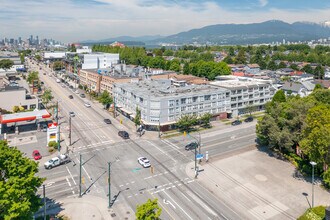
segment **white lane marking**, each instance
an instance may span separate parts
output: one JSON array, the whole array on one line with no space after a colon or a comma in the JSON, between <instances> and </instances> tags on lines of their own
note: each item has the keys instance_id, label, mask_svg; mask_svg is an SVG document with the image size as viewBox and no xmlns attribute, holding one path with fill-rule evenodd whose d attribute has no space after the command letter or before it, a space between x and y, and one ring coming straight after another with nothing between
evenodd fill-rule
<instances>
[{"instance_id":1,"label":"white lane marking","mask_svg":"<svg viewBox=\"0 0 330 220\"><path fill-rule=\"evenodd\" d=\"M175 185L171 187L173 188L177 187L175 186Z\"/></svg>"},{"instance_id":2,"label":"white lane marking","mask_svg":"<svg viewBox=\"0 0 330 220\"><path fill-rule=\"evenodd\" d=\"M135 182L136 181L132 181L131 184L134 184Z\"/></svg>"},{"instance_id":3,"label":"white lane marking","mask_svg":"<svg viewBox=\"0 0 330 220\"><path fill-rule=\"evenodd\" d=\"M119 185L119 187L123 187L125 185Z\"/></svg>"},{"instance_id":4,"label":"white lane marking","mask_svg":"<svg viewBox=\"0 0 330 220\"><path fill-rule=\"evenodd\" d=\"M67 182L70 187L71 187L71 184L68 178L66 177Z\"/></svg>"},{"instance_id":5,"label":"white lane marking","mask_svg":"<svg viewBox=\"0 0 330 220\"><path fill-rule=\"evenodd\" d=\"M126 198L131 198L132 196L131 195Z\"/></svg>"},{"instance_id":6,"label":"white lane marking","mask_svg":"<svg viewBox=\"0 0 330 220\"><path fill-rule=\"evenodd\" d=\"M193 220L193 219L180 205L176 202L175 201L166 191L163 192L178 206L189 219Z\"/></svg>"},{"instance_id":7,"label":"white lane marking","mask_svg":"<svg viewBox=\"0 0 330 220\"><path fill-rule=\"evenodd\" d=\"M144 180L152 178L154 176L150 176L145 178L144 179Z\"/></svg>"},{"instance_id":8,"label":"white lane marking","mask_svg":"<svg viewBox=\"0 0 330 220\"><path fill-rule=\"evenodd\" d=\"M174 147L177 149L179 149L181 148L171 142L165 139L161 140L164 142L165 142Z\"/></svg>"},{"instance_id":9,"label":"white lane marking","mask_svg":"<svg viewBox=\"0 0 330 220\"><path fill-rule=\"evenodd\" d=\"M166 190L170 189L172 187L167 187Z\"/></svg>"},{"instance_id":10,"label":"white lane marking","mask_svg":"<svg viewBox=\"0 0 330 220\"><path fill-rule=\"evenodd\" d=\"M169 155L160 148L158 147L153 143L147 140L147 142L156 148L168 157L175 162L177 161L173 158L173 157Z\"/></svg>"},{"instance_id":11,"label":"white lane marking","mask_svg":"<svg viewBox=\"0 0 330 220\"><path fill-rule=\"evenodd\" d=\"M182 184L181 183L176 186L181 186Z\"/></svg>"},{"instance_id":12,"label":"white lane marking","mask_svg":"<svg viewBox=\"0 0 330 220\"><path fill-rule=\"evenodd\" d=\"M190 202L191 202L191 200L181 192L182 195Z\"/></svg>"},{"instance_id":13,"label":"white lane marking","mask_svg":"<svg viewBox=\"0 0 330 220\"><path fill-rule=\"evenodd\" d=\"M66 165L66 168L72 179L75 185L77 185L70 171Z\"/></svg>"},{"instance_id":14,"label":"white lane marking","mask_svg":"<svg viewBox=\"0 0 330 220\"><path fill-rule=\"evenodd\" d=\"M177 208L168 200L164 199L163 200L164 204L169 204L175 209Z\"/></svg>"},{"instance_id":15,"label":"white lane marking","mask_svg":"<svg viewBox=\"0 0 330 220\"><path fill-rule=\"evenodd\" d=\"M75 194L74 190L72 190L72 194Z\"/></svg>"},{"instance_id":16,"label":"white lane marking","mask_svg":"<svg viewBox=\"0 0 330 220\"><path fill-rule=\"evenodd\" d=\"M187 183L190 183L195 181L193 180L189 180L191 181L187 181Z\"/></svg>"},{"instance_id":17,"label":"white lane marking","mask_svg":"<svg viewBox=\"0 0 330 220\"><path fill-rule=\"evenodd\" d=\"M187 192L191 198L197 202L197 204L201 205L204 209L205 210L207 211L214 216L218 216L217 213L216 213L207 205L200 199L195 195L194 194L189 192L188 190Z\"/></svg>"},{"instance_id":18,"label":"white lane marking","mask_svg":"<svg viewBox=\"0 0 330 220\"><path fill-rule=\"evenodd\" d=\"M89 175L87 171L83 165L82 167L90 181L92 182L92 179ZM93 183L94 188L97 188L95 183L94 185Z\"/></svg>"}]
</instances>

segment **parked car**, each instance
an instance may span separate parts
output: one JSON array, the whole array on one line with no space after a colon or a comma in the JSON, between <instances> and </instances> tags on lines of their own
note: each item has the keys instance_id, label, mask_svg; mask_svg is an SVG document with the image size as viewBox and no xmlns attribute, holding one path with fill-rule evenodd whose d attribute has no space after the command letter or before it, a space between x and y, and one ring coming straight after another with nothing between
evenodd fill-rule
<instances>
[{"instance_id":1,"label":"parked car","mask_svg":"<svg viewBox=\"0 0 330 220\"><path fill-rule=\"evenodd\" d=\"M72 112L69 112L70 117L75 117L75 113L71 111Z\"/></svg>"},{"instance_id":2,"label":"parked car","mask_svg":"<svg viewBox=\"0 0 330 220\"><path fill-rule=\"evenodd\" d=\"M79 94L79 90L78 89L74 91L76 92L74 93Z\"/></svg>"},{"instance_id":3,"label":"parked car","mask_svg":"<svg viewBox=\"0 0 330 220\"><path fill-rule=\"evenodd\" d=\"M129 134L125 131L120 131L119 130L118 135L124 139L129 139Z\"/></svg>"},{"instance_id":4,"label":"parked car","mask_svg":"<svg viewBox=\"0 0 330 220\"><path fill-rule=\"evenodd\" d=\"M38 150L34 150L32 153L32 158L33 156L34 160L40 160L42 157L39 151Z\"/></svg>"},{"instance_id":5,"label":"parked car","mask_svg":"<svg viewBox=\"0 0 330 220\"><path fill-rule=\"evenodd\" d=\"M185 146L185 150L193 150L197 148L198 148L198 144L196 142L192 142L190 143Z\"/></svg>"},{"instance_id":6,"label":"parked car","mask_svg":"<svg viewBox=\"0 0 330 220\"><path fill-rule=\"evenodd\" d=\"M233 126L240 125L242 122L241 121L237 119L238 120L236 120L231 123Z\"/></svg>"},{"instance_id":7,"label":"parked car","mask_svg":"<svg viewBox=\"0 0 330 220\"><path fill-rule=\"evenodd\" d=\"M73 99L73 96L71 95L67 96L71 99Z\"/></svg>"},{"instance_id":8,"label":"parked car","mask_svg":"<svg viewBox=\"0 0 330 220\"><path fill-rule=\"evenodd\" d=\"M74 88L71 84L69 87L70 89L74 89Z\"/></svg>"},{"instance_id":9,"label":"parked car","mask_svg":"<svg viewBox=\"0 0 330 220\"><path fill-rule=\"evenodd\" d=\"M59 83L62 81L60 79L56 79L56 82Z\"/></svg>"},{"instance_id":10,"label":"parked car","mask_svg":"<svg viewBox=\"0 0 330 220\"><path fill-rule=\"evenodd\" d=\"M89 107L87 108L91 107L91 104L87 102L84 103L85 107Z\"/></svg>"},{"instance_id":11,"label":"parked car","mask_svg":"<svg viewBox=\"0 0 330 220\"><path fill-rule=\"evenodd\" d=\"M243 121L246 122L252 122L254 120L253 117L254 116L250 116L248 117Z\"/></svg>"},{"instance_id":12,"label":"parked car","mask_svg":"<svg viewBox=\"0 0 330 220\"><path fill-rule=\"evenodd\" d=\"M81 99L82 98L85 98L86 97L85 94L80 94Z\"/></svg>"},{"instance_id":13,"label":"parked car","mask_svg":"<svg viewBox=\"0 0 330 220\"><path fill-rule=\"evenodd\" d=\"M45 163L44 166L47 169L52 169L54 167L64 164L69 163L71 160L69 156L64 154L63 154L56 157L55 157Z\"/></svg>"},{"instance_id":14,"label":"parked car","mask_svg":"<svg viewBox=\"0 0 330 220\"><path fill-rule=\"evenodd\" d=\"M139 157L138 159L138 163L144 167L145 168L147 168L151 166L150 161L145 157Z\"/></svg>"},{"instance_id":15,"label":"parked car","mask_svg":"<svg viewBox=\"0 0 330 220\"><path fill-rule=\"evenodd\" d=\"M47 132L47 130L48 126L46 124L42 124L42 131Z\"/></svg>"},{"instance_id":16,"label":"parked car","mask_svg":"<svg viewBox=\"0 0 330 220\"><path fill-rule=\"evenodd\" d=\"M109 119L104 119L104 122L107 124L111 124L111 120Z\"/></svg>"}]
</instances>

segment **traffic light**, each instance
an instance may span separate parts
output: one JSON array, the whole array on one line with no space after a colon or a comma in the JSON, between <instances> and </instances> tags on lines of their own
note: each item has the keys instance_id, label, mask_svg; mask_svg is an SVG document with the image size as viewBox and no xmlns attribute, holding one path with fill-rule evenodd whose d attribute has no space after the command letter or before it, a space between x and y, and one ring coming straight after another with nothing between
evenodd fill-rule
<instances>
[{"instance_id":1,"label":"traffic light","mask_svg":"<svg viewBox=\"0 0 330 220\"><path fill-rule=\"evenodd\" d=\"M185 130L184 132L184 136L188 135L187 134Z\"/></svg>"},{"instance_id":2,"label":"traffic light","mask_svg":"<svg viewBox=\"0 0 330 220\"><path fill-rule=\"evenodd\" d=\"M122 124L122 118L120 121L120 124Z\"/></svg>"}]
</instances>

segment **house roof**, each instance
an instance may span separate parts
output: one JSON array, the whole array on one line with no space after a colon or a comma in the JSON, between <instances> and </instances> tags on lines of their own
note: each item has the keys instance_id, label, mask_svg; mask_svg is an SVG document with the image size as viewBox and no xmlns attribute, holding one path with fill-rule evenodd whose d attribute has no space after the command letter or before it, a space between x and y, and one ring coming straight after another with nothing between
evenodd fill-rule
<instances>
[{"instance_id":1,"label":"house roof","mask_svg":"<svg viewBox=\"0 0 330 220\"><path fill-rule=\"evenodd\" d=\"M303 83L302 81L302 85L309 91L312 91L314 88L315 86L316 85L309 81L304 81Z\"/></svg>"},{"instance_id":2,"label":"house roof","mask_svg":"<svg viewBox=\"0 0 330 220\"><path fill-rule=\"evenodd\" d=\"M330 89L330 80L316 80L314 81L318 84L320 84L324 87Z\"/></svg>"},{"instance_id":3,"label":"house roof","mask_svg":"<svg viewBox=\"0 0 330 220\"><path fill-rule=\"evenodd\" d=\"M243 72L233 72L232 75L235 76L241 76L241 77L245 76L245 73Z\"/></svg>"},{"instance_id":4,"label":"house roof","mask_svg":"<svg viewBox=\"0 0 330 220\"><path fill-rule=\"evenodd\" d=\"M285 91L289 91L296 92L298 93L303 86L301 83L287 82L285 82L281 89Z\"/></svg>"},{"instance_id":5,"label":"house roof","mask_svg":"<svg viewBox=\"0 0 330 220\"><path fill-rule=\"evenodd\" d=\"M247 66L250 68L259 68L261 67L257 64L248 64Z\"/></svg>"}]
</instances>

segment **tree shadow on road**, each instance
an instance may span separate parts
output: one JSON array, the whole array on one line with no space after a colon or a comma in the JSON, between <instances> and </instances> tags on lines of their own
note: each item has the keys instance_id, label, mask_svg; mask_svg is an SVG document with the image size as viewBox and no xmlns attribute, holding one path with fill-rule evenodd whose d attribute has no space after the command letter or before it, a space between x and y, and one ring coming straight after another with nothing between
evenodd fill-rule
<instances>
[{"instance_id":1,"label":"tree shadow on road","mask_svg":"<svg viewBox=\"0 0 330 220\"><path fill-rule=\"evenodd\" d=\"M62 207L62 204L53 199L46 197L46 215L47 219L60 219L56 216L58 216L60 212L64 210ZM35 219L38 220L43 220L44 214L44 201L42 197L42 206L34 215Z\"/></svg>"}]
</instances>

